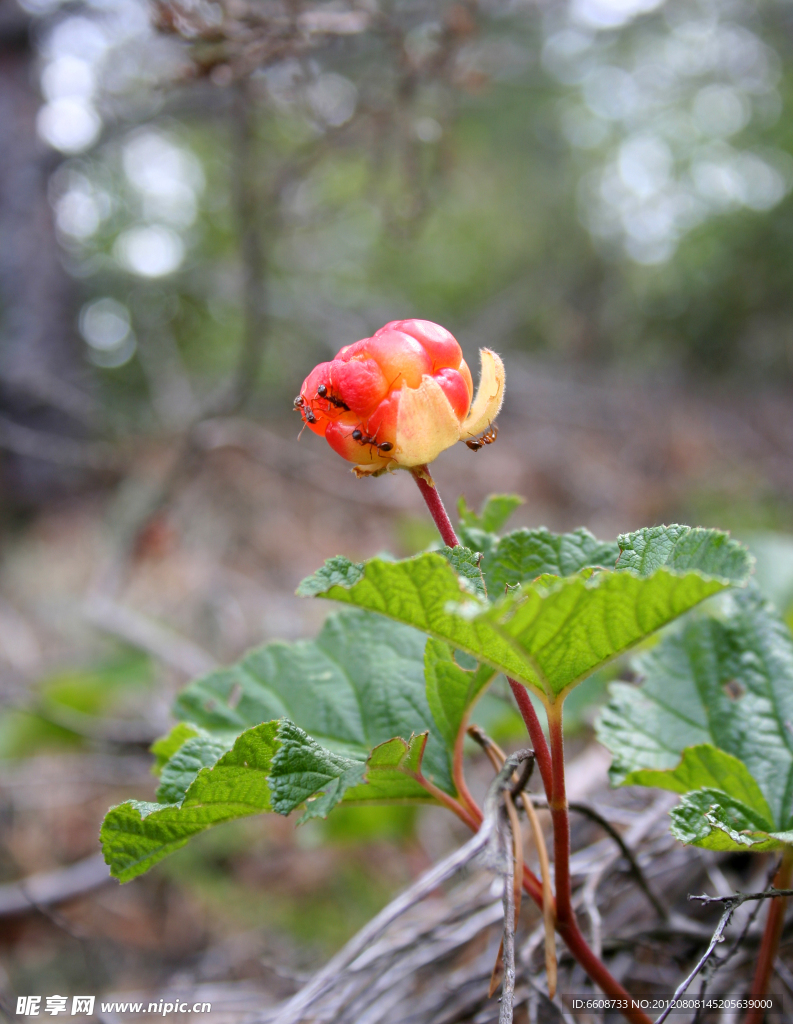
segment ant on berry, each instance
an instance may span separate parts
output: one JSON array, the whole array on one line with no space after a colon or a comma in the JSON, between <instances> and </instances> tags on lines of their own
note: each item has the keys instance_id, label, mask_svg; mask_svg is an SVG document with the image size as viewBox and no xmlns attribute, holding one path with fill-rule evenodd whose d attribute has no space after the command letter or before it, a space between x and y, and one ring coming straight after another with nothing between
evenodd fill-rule
<instances>
[{"instance_id":1,"label":"ant on berry","mask_svg":"<svg viewBox=\"0 0 793 1024\"><path fill-rule=\"evenodd\" d=\"M376 440L376 435L373 437L368 437L357 427L352 433L352 438L363 445L369 445L373 446L383 453L389 453L393 448L393 444L387 441L378 443Z\"/></svg>"},{"instance_id":2,"label":"ant on berry","mask_svg":"<svg viewBox=\"0 0 793 1024\"><path fill-rule=\"evenodd\" d=\"M349 406L344 401L328 392L328 387L324 384L320 384L317 389L317 396L325 400L329 403L337 408L347 411L349 411Z\"/></svg>"},{"instance_id":3,"label":"ant on berry","mask_svg":"<svg viewBox=\"0 0 793 1024\"><path fill-rule=\"evenodd\" d=\"M475 452L479 450L484 446L494 443L497 437L498 429L496 426L490 426L484 434L480 438L469 440L465 440L465 444L469 447L469 449Z\"/></svg>"},{"instance_id":4,"label":"ant on berry","mask_svg":"<svg viewBox=\"0 0 793 1024\"><path fill-rule=\"evenodd\" d=\"M303 399L302 395L298 395L294 400L293 405L294 410L300 412L304 419L304 421L312 424L316 424L316 418L310 404Z\"/></svg>"},{"instance_id":5,"label":"ant on berry","mask_svg":"<svg viewBox=\"0 0 793 1024\"><path fill-rule=\"evenodd\" d=\"M304 421L312 424L316 424L316 418L310 404L303 399L302 395L298 395L294 400L293 405L294 410L300 412L304 419Z\"/></svg>"}]
</instances>

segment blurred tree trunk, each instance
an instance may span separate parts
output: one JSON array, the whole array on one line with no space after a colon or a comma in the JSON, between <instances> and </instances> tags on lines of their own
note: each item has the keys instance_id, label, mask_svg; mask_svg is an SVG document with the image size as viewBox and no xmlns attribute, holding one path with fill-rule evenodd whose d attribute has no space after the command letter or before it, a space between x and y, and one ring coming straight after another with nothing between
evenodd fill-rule
<instances>
[{"instance_id":1,"label":"blurred tree trunk","mask_svg":"<svg viewBox=\"0 0 793 1024\"><path fill-rule=\"evenodd\" d=\"M59 158L36 137L36 117L40 102L36 88L35 53L30 36L30 18L11 0L0 1L0 449L0 502L17 506L40 502L55 492L79 483L84 471L59 459L48 438L75 438L86 435L93 417L93 404L85 386L89 376L75 334L75 298L73 284L61 264L47 192L48 179ZM43 440L39 453L36 446L39 431Z\"/></svg>"}]
</instances>

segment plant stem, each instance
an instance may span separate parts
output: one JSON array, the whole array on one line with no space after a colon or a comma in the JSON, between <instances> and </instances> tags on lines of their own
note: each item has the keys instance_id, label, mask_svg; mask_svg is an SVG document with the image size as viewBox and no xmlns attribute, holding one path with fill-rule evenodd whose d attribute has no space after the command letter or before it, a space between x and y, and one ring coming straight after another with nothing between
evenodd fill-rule
<instances>
[{"instance_id":1,"label":"plant stem","mask_svg":"<svg viewBox=\"0 0 793 1024\"><path fill-rule=\"evenodd\" d=\"M532 742L533 748L547 798L550 806L552 796L552 766L550 753L541 724L530 698L526 686L508 677L508 681Z\"/></svg>"},{"instance_id":2,"label":"plant stem","mask_svg":"<svg viewBox=\"0 0 793 1024\"><path fill-rule=\"evenodd\" d=\"M472 806L465 806L458 800L450 796L422 775L417 774L412 777L434 798L458 817L475 833L479 830L483 819L482 812L474 802Z\"/></svg>"},{"instance_id":3,"label":"plant stem","mask_svg":"<svg viewBox=\"0 0 793 1024\"><path fill-rule=\"evenodd\" d=\"M562 712L562 705L548 706L548 716L552 770L552 793L549 799L549 806L553 822L554 840L554 857L557 907L557 920L564 926L575 921L572 905L571 884L569 863L570 857L570 837L569 816L566 796Z\"/></svg>"},{"instance_id":4,"label":"plant stem","mask_svg":"<svg viewBox=\"0 0 793 1024\"><path fill-rule=\"evenodd\" d=\"M453 766L452 777L462 802L472 813L482 815L475 800L468 787L464 772L464 743L467 732L467 714L466 712L458 730L453 753Z\"/></svg>"},{"instance_id":5,"label":"plant stem","mask_svg":"<svg viewBox=\"0 0 793 1024\"><path fill-rule=\"evenodd\" d=\"M414 478L445 544L450 547L458 546L459 542L428 467L424 466L415 467L410 470Z\"/></svg>"},{"instance_id":6,"label":"plant stem","mask_svg":"<svg viewBox=\"0 0 793 1024\"><path fill-rule=\"evenodd\" d=\"M631 1024L652 1024L651 1019L640 1009L631 1007L631 997L623 987L610 973L604 964L589 947L574 919L570 924L564 927L557 922L557 929L572 955L594 983L600 988L607 997L625 1002L626 1008L619 1011Z\"/></svg>"},{"instance_id":7,"label":"plant stem","mask_svg":"<svg viewBox=\"0 0 793 1024\"><path fill-rule=\"evenodd\" d=\"M634 1024L649 1024L650 1018L638 1008L632 1009L629 995L590 948L579 929L572 903L570 867L570 830L565 781L562 704L558 703L546 706L549 728L552 785L549 799L554 835L554 869L555 873L557 930L573 955L589 976L608 997L627 1001L627 1009L622 1010L623 1015Z\"/></svg>"},{"instance_id":8,"label":"plant stem","mask_svg":"<svg viewBox=\"0 0 793 1024\"><path fill-rule=\"evenodd\" d=\"M570 832L565 787L562 723L562 705L550 705L548 715L551 744L549 749L538 717L529 698L526 688L514 680L508 679L531 739L551 811L554 831L554 852L556 887L556 917L557 929L571 953L593 981L608 997L631 1003L629 995L589 947L578 926L572 906L570 875ZM459 546L459 541L427 466L419 466L411 471L443 540L450 547ZM465 807L423 780L422 784L475 831L482 820L481 812L465 789L461 794L472 806ZM539 908L543 909L543 890L539 879L524 864L523 887ZM633 1024L652 1024L650 1018L639 1009L626 1009L621 1012Z\"/></svg>"},{"instance_id":9,"label":"plant stem","mask_svg":"<svg viewBox=\"0 0 793 1024\"><path fill-rule=\"evenodd\" d=\"M787 896L771 899L749 999L761 1000L765 997L777 955L787 904ZM781 863L772 884L775 889L789 889L793 873L793 851L786 846ZM767 1012L761 1008L752 1008L747 1011L743 1024L761 1024Z\"/></svg>"}]
</instances>

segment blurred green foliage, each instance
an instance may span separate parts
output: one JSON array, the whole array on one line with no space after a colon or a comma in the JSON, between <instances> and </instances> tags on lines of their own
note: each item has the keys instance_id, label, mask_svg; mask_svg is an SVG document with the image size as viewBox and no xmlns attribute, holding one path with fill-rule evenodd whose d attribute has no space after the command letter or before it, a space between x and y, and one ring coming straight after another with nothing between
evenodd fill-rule
<instances>
[{"instance_id":1,"label":"blurred green foliage","mask_svg":"<svg viewBox=\"0 0 793 1024\"><path fill-rule=\"evenodd\" d=\"M407 879L391 876L388 865L382 866L382 857L373 856L371 841L395 838L387 832L356 836L354 848L345 840L340 851L324 850L314 863L314 871L307 876L294 875L285 867L289 858L289 847L280 849L262 833L262 821L252 822L233 822L213 832L206 833L176 853L161 869L202 904L215 922L225 922L234 927L262 928L270 934L287 933L302 949L305 956L325 955L341 946L389 901L391 894ZM267 862L265 854L276 864L282 864L283 884L279 884L277 867L274 874L263 869ZM299 842L312 843L312 829L304 828L295 833ZM325 822L315 840L317 844L324 838Z\"/></svg>"},{"instance_id":2,"label":"blurred green foliage","mask_svg":"<svg viewBox=\"0 0 793 1024\"><path fill-rule=\"evenodd\" d=\"M793 297L793 70L789 7L778 0L763 4L667 0L655 9L587 0L570 8L482 11L444 79L426 70L448 11L446 4L394 5L389 13L406 32L402 58L375 31L317 51L312 72L283 61L260 70L251 89L250 180L245 181L236 147L233 92L193 85L205 101L124 123L57 171L52 193L68 258L86 303L110 296L128 310L134 337L107 349L87 332L87 354L100 369L109 415L119 429L149 427L148 404L160 384L156 349L169 346L199 396L232 370L244 332L241 251L242 224L235 207L241 187L251 193L266 270L260 282L263 311L255 328L265 339L257 402L261 413L278 416L312 364L392 318L416 315L446 323L472 345L486 341L503 349L549 352L566 359L638 361L642 366L691 366L717 373L738 372L743 383L791 376ZM158 274L131 253L130 234L153 226L185 254ZM394 85L400 59L416 65L416 76L402 98ZM67 215L77 195L97 211L87 219ZM318 116L341 88L349 109ZM147 86L131 83L129 93L142 101Z\"/></svg>"},{"instance_id":3,"label":"blurred green foliage","mask_svg":"<svg viewBox=\"0 0 793 1024\"><path fill-rule=\"evenodd\" d=\"M90 737L91 725L101 728L103 719L118 714L128 696L137 697L141 689L152 686L154 675L150 659L139 651L124 647L96 665L66 669L44 677L31 693L30 706L6 710L0 718L0 758L26 757L45 750L82 749Z\"/></svg>"}]
</instances>

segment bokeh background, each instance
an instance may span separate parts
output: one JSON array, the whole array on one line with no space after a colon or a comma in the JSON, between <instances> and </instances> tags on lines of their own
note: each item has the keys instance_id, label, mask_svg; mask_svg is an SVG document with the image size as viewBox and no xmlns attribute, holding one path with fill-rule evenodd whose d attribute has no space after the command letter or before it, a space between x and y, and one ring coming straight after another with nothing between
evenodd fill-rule
<instances>
[{"instance_id":1,"label":"bokeh background","mask_svg":"<svg viewBox=\"0 0 793 1024\"><path fill-rule=\"evenodd\" d=\"M411 879L462 837L442 813L348 808L301 828L274 816L216 829L129 886L107 884L96 856L98 824L110 803L154 794L147 744L169 726L172 696L184 682L259 643L312 636L328 609L292 596L298 581L331 555L413 554L433 540L431 524L407 475L359 482L318 437L298 437L292 399L311 366L390 320L415 316L440 322L456 333L473 367L480 344L499 350L507 364L507 399L497 443L473 455L462 444L439 459L436 476L449 504L461 493L475 506L491 491L525 496L514 524L566 529L584 525L603 537L665 520L728 528L753 546L762 583L785 610L793 593L793 256L793 5L784 0L156 0L1 0L0 9L0 851L0 1010L12 1017L17 993L160 991L180 980L277 1001ZM517 743L516 716L498 693L484 699L477 713L497 739ZM19 904L19 879L72 866L53 882L73 898ZM584 747L604 682L597 679L579 690L570 744Z\"/></svg>"}]
</instances>

